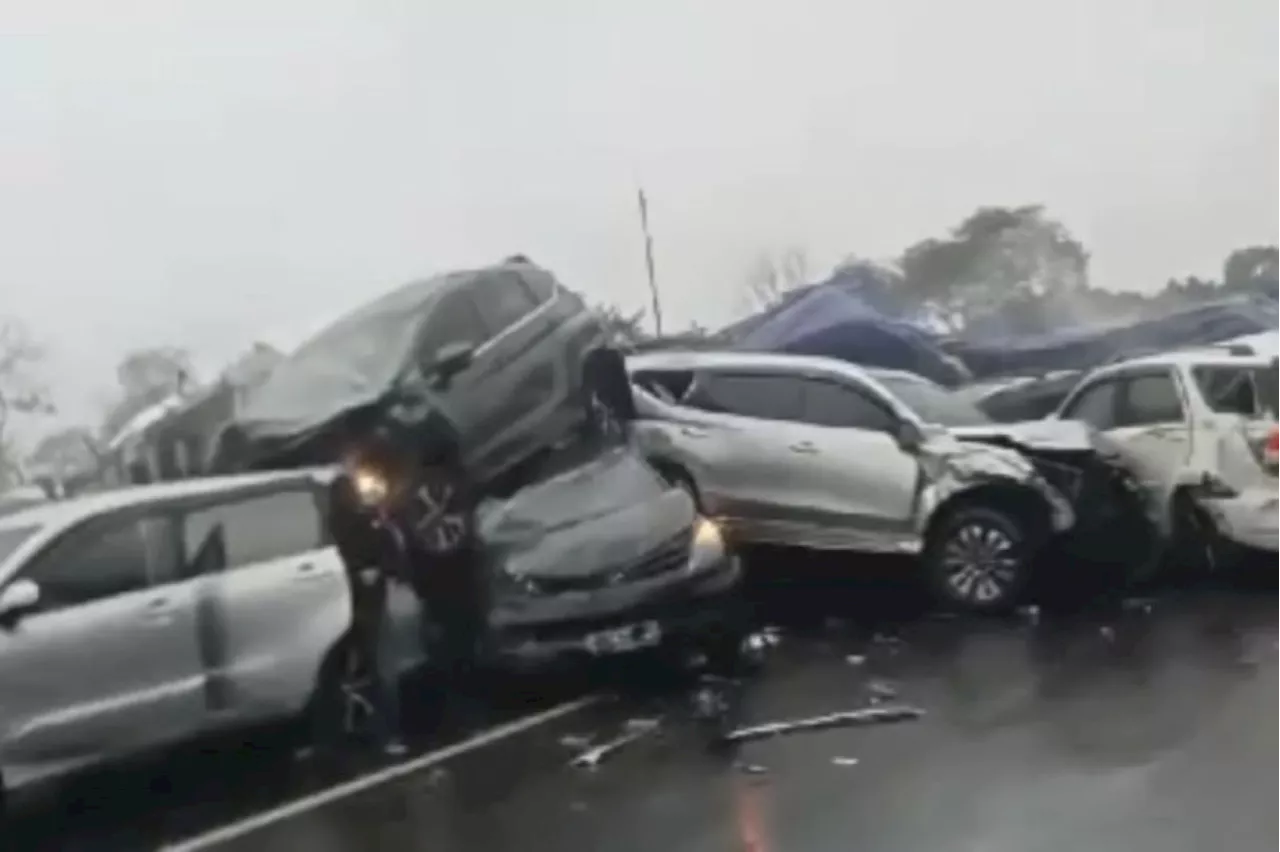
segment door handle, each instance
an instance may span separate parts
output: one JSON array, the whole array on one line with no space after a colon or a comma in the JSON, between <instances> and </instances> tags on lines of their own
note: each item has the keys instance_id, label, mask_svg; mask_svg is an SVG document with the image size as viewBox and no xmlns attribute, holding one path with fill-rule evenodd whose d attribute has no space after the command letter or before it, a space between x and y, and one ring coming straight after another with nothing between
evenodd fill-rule
<instances>
[{"instance_id":1,"label":"door handle","mask_svg":"<svg viewBox=\"0 0 1280 852\"><path fill-rule=\"evenodd\" d=\"M310 562L300 564L296 568L297 573L309 573L314 571L315 564Z\"/></svg>"},{"instance_id":2,"label":"door handle","mask_svg":"<svg viewBox=\"0 0 1280 852\"><path fill-rule=\"evenodd\" d=\"M808 454L816 454L820 451L813 443L806 441L791 444L789 448L793 453Z\"/></svg>"},{"instance_id":3,"label":"door handle","mask_svg":"<svg viewBox=\"0 0 1280 852\"><path fill-rule=\"evenodd\" d=\"M170 602L167 597L153 599L147 602L146 606L146 610L150 612L154 612L159 610L163 610L167 608Z\"/></svg>"},{"instance_id":4,"label":"door handle","mask_svg":"<svg viewBox=\"0 0 1280 852\"><path fill-rule=\"evenodd\" d=\"M686 427L681 427L680 432L684 436L692 438L704 438L708 436L708 432L706 430L685 426Z\"/></svg>"},{"instance_id":5,"label":"door handle","mask_svg":"<svg viewBox=\"0 0 1280 852\"><path fill-rule=\"evenodd\" d=\"M166 597L152 599L145 604L143 615L143 621L150 626L163 627L172 624L173 618L170 608L170 600Z\"/></svg>"}]
</instances>

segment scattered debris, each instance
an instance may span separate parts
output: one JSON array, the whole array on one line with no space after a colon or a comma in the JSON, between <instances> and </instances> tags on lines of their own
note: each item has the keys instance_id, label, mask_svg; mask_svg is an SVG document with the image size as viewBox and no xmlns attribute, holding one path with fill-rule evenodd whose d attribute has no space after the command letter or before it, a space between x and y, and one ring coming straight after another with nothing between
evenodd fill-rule
<instances>
[{"instance_id":1,"label":"scattered debris","mask_svg":"<svg viewBox=\"0 0 1280 852\"><path fill-rule=\"evenodd\" d=\"M1019 607L1017 612L1025 621L1034 626L1039 624L1041 619L1041 611L1039 606L1034 604Z\"/></svg>"},{"instance_id":2,"label":"scattered debris","mask_svg":"<svg viewBox=\"0 0 1280 852\"><path fill-rule=\"evenodd\" d=\"M661 725L661 718L637 718L628 719L624 726L624 730L629 733L646 733L655 730Z\"/></svg>"},{"instance_id":3,"label":"scattered debris","mask_svg":"<svg viewBox=\"0 0 1280 852\"><path fill-rule=\"evenodd\" d=\"M852 666L860 666L864 664L866 660L865 655L855 654L847 655L845 659L846 663Z\"/></svg>"},{"instance_id":4,"label":"scattered debris","mask_svg":"<svg viewBox=\"0 0 1280 852\"><path fill-rule=\"evenodd\" d=\"M1124 598L1121 605L1122 609L1127 612L1139 612L1145 615L1151 614L1154 608L1154 599L1143 597Z\"/></svg>"},{"instance_id":5,"label":"scattered debris","mask_svg":"<svg viewBox=\"0 0 1280 852\"><path fill-rule=\"evenodd\" d=\"M594 770L606 759L624 747L649 734L658 730L661 724L661 718L653 719L630 719L624 727L624 732L612 740L600 744L583 751L570 761L570 765L576 768Z\"/></svg>"},{"instance_id":6,"label":"scattered debris","mask_svg":"<svg viewBox=\"0 0 1280 852\"><path fill-rule=\"evenodd\" d=\"M740 762L735 762L734 769L743 774L750 775L763 775L768 773L768 768L760 764Z\"/></svg>"},{"instance_id":7,"label":"scattered debris","mask_svg":"<svg viewBox=\"0 0 1280 852\"><path fill-rule=\"evenodd\" d=\"M774 722L733 730L724 735L724 741L736 743L766 738L789 733L820 730L838 727L878 724L920 719L924 714L923 710L909 706L879 706L852 711L843 711L810 718Z\"/></svg>"},{"instance_id":8,"label":"scattered debris","mask_svg":"<svg viewBox=\"0 0 1280 852\"><path fill-rule=\"evenodd\" d=\"M831 759L831 763L836 766L845 767L852 767L858 765L859 761L859 758L838 756Z\"/></svg>"},{"instance_id":9,"label":"scattered debris","mask_svg":"<svg viewBox=\"0 0 1280 852\"><path fill-rule=\"evenodd\" d=\"M559 743L564 747L577 750L589 748L594 739L594 735L574 734L567 734L559 738Z\"/></svg>"},{"instance_id":10,"label":"scattered debris","mask_svg":"<svg viewBox=\"0 0 1280 852\"><path fill-rule=\"evenodd\" d=\"M739 649L742 661L750 666L758 666L763 664L768 650L776 644L769 639L765 633L753 633L744 638Z\"/></svg>"},{"instance_id":11,"label":"scattered debris","mask_svg":"<svg viewBox=\"0 0 1280 852\"><path fill-rule=\"evenodd\" d=\"M873 680L867 683L867 689L872 703L877 704L883 701L897 698L898 694L897 690L893 686L886 682L881 680Z\"/></svg>"},{"instance_id":12,"label":"scattered debris","mask_svg":"<svg viewBox=\"0 0 1280 852\"><path fill-rule=\"evenodd\" d=\"M426 775L424 779L426 786L433 788L438 788L451 783L452 777L448 769L440 766L435 766Z\"/></svg>"}]
</instances>

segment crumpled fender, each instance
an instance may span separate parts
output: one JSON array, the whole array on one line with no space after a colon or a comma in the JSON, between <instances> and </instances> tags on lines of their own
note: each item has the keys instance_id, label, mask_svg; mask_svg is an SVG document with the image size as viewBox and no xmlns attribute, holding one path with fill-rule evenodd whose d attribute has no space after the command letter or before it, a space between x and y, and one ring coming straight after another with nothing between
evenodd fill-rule
<instances>
[{"instance_id":1,"label":"crumpled fender","mask_svg":"<svg viewBox=\"0 0 1280 852\"><path fill-rule=\"evenodd\" d=\"M995 483L1002 483L1032 490L1043 499L1050 513L1051 525L1055 532L1065 531L1075 524L1076 514L1068 499L1041 476L1030 460L1015 451L980 443L965 443L948 435L930 438L921 448L918 454L922 471L922 482L916 517L916 532L923 535L938 508L968 490Z\"/></svg>"}]
</instances>

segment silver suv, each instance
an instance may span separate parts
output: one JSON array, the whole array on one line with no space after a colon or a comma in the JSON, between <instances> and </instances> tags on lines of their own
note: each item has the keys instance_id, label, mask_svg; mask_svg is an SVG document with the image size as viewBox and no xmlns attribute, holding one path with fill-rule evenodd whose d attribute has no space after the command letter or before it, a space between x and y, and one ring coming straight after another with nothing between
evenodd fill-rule
<instances>
[{"instance_id":1,"label":"silver suv","mask_svg":"<svg viewBox=\"0 0 1280 852\"><path fill-rule=\"evenodd\" d=\"M303 714L320 677L343 677L343 660L335 652L350 625L351 605L342 562L324 530L324 502L330 472L299 471L204 479L139 487L48 504L0 518L0 790L15 791L89 766L219 730ZM391 603L405 671L422 662L415 605L411 593L398 588Z\"/></svg>"},{"instance_id":2,"label":"silver suv","mask_svg":"<svg viewBox=\"0 0 1280 852\"><path fill-rule=\"evenodd\" d=\"M1065 495L1047 481L1023 452L981 441L1044 442L1045 436L1007 435L1016 429L992 423L971 405L925 379L903 372L866 369L835 359L770 353L704 352L651 352L626 359L636 392L635 438L646 455L669 479L687 487L705 513L723 523L732 536L743 543L771 543L819 549L920 555L931 585L944 601L980 611L1008 606L1023 588L1040 545L1074 525L1077 513Z\"/></svg>"}]
</instances>

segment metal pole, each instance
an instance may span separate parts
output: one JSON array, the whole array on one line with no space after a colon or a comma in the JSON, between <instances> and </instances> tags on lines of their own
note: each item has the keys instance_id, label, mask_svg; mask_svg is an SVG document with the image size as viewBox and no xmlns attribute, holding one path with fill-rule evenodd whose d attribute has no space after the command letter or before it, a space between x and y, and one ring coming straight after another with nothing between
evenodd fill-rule
<instances>
[{"instance_id":1,"label":"metal pole","mask_svg":"<svg viewBox=\"0 0 1280 852\"><path fill-rule=\"evenodd\" d=\"M645 254L648 282L651 293L652 305L656 336L662 337L662 317L659 294L657 287L653 251L653 241L649 228L647 199L644 191L641 187L638 191L638 199L641 225L645 244Z\"/></svg>"}]
</instances>

